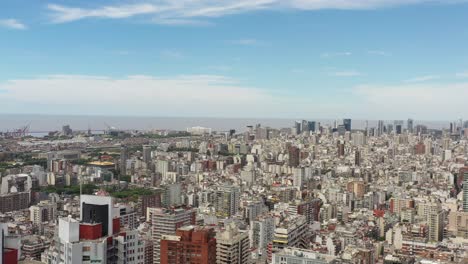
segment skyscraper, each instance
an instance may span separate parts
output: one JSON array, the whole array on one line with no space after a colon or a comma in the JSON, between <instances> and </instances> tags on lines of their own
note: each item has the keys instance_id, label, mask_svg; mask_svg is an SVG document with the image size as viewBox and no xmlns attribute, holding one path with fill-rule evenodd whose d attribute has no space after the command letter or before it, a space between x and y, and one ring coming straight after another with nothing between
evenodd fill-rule
<instances>
[{"instance_id":1,"label":"skyscraper","mask_svg":"<svg viewBox=\"0 0 468 264\"><path fill-rule=\"evenodd\" d=\"M351 119L343 119L343 124L345 128L346 131L351 131L352 126L351 123Z\"/></svg>"},{"instance_id":2,"label":"skyscraper","mask_svg":"<svg viewBox=\"0 0 468 264\"><path fill-rule=\"evenodd\" d=\"M414 120L412 119L408 119L407 122L407 127L408 133L413 133L414 131Z\"/></svg>"},{"instance_id":3,"label":"skyscraper","mask_svg":"<svg viewBox=\"0 0 468 264\"><path fill-rule=\"evenodd\" d=\"M143 160L145 163L149 163L151 160L151 146L147 145L144 145L143 148L142 157L143 155Z\"/></svg>"},{"instance_id":4,"label":"skyscraper","mask_svg":"<svg viewBox=\"0 0 468 264\"><path fill-rule=\"evenodd\" d=\"M126 175L126 171L127 167L126 165L128 157L128 148L126 146L122 146L121 148L120 159L120 175Z\"/></svg>"}]
</instances>

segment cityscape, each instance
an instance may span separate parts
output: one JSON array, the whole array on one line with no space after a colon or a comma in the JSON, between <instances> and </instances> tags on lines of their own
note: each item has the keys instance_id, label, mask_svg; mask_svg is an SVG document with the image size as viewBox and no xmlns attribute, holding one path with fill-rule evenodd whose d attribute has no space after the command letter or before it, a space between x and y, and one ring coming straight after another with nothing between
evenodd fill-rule
<instances>
[{"instance_id":1,"label":"cityscape","mask_svg":"<svg viewBox=\"0 0 468 264\"><path fill-rule=\"evenodd\" d=\"M2 174L0 202L2 229L3 263L261 263L466 263L468 234L468 167L466 163L468 146L468 121L453 121L445 129L432 129L413 120L378 121L377 126L353 129L353 119L343 119L326 124L315 121L298 120L286 128L272 128L256 124L246 127L244 131L218 131L205 127L190 127L183 131L169 130L154 130L146 131L109 129L97 134L90 131L75 131L68 125L43 137L34 137L18 132L1 134Z\"/></svg>"},{"instance_id":2,"label":"cityscape","mask_svg":"<svg viewBox=\"0 0 468 264\"><path fill-rule=\"evenodd\" d=\"M0 0L0 264L468 264L468 0L41 0Z\"/></svg>"}]
</instances>

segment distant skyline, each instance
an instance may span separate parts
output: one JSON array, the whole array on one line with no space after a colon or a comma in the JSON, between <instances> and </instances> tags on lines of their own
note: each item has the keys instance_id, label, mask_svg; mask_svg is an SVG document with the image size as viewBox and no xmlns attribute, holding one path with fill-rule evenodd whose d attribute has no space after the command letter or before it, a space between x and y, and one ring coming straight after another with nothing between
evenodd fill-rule
<instances>
[{"instance_id":1,"label":"distant skyline","mask_svg":"<svg viewBox=\"0 0 468 264\"><path fill-rule=\"evenodd\" d=\"M328 119L349 117L355 119L380 119L453 120L468 117L467 99L468 95L468 0L263 0L128 0L78 1L56 0L45 1L4 0L0 5L0 113L84 115L212 117L298 118L311 117Z\"/></svg>"}]
</instances>

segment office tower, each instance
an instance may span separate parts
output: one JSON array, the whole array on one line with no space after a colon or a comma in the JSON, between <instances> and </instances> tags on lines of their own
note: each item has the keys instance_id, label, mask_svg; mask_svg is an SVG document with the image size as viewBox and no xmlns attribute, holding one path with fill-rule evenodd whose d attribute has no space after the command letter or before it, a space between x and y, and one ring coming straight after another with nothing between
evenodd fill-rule
<instances>
[{"instance_id":1,"label":"office tower","mask_svg":"<svg viewBox=\"0 0 468 264\"><path fill-rule=\"evenodd\" d=\"M300 135L302 131L301 129L302 125L302 122L300 121L296 121L295 123L294 130L296 135Z\"/></svg>"},{"instance_id":2,"label":"office tower","mask_svg":"<svg viewBox=\"0 0 468 264\"><path fill-rule=\"evenodd\" d=\"M240 191L239 187L233 186L220 186L215 192L214 202L214 206L216 211L216 216L224 218L228 218L237 214L239 210L240 202Z\"/></svg>"},{"instance_id":3,"label":"office tower","mask_svg":"<svg viewBox=\"0 0 468 264\"><path fill-rule=\"evenodd\" d=\"M126 146L122 146L121 148L120 159L120 175L126 175L127 171L127 166L128 152L128 148Z\"/></svg>"},{"instance_id":4,"label":"office tower","mask_svg":"<svg viewBox=\"0 0 468 264\"><path fill-rule=\"evenodd\" d=\"M308 121L308 130L311 132L315 132L316 130L316 122L314 121Z\"/></svg>"},{"instance_id":5,"label":"office tower","mask_svg":"<svg viewBox=\"0 0 468 264\"><path fill-rule=\"evenodd\" d=\"M175 235L178 228L189 225L195 225L195 211L191 209L184 209L180 208L174 209L154 208L150 208L150 214L152 225L153 254L153 263L160 263L160 241L163 235Z\"/></svg>"},{"instance_id":6,"label":"office tower","mask_svg":"<svg viewBox=\"0 0 468 264\"><path fill-rule=\"evenodd\" d=\"M383 135L384 131L384 122L383 120L379 120L378 122L377 135L378 136L379 136Z\"/></svg>"},{"instance_id":7,"label":"office tower","mask_svg":"<svg viewBox=\"0 0 468 264\"><path fill-rule=\"evenodd\" d=\"M407 127L408 133L412 134L414 131L414 120L412 119L408 119L407 122Z\"/></svg>"},{"instance_id":8,"label":"office tower","mask_svg":"<svg viewBox=\"0 0 468 264\"><path fill-rule=\"evenodd\" d=\"M397 124L395 127L395 131L397 135L403 134L402 133L402 125L401 124Z\"/></svg>"},{"instance_id":9,"label":"office tower","mask_svg":"<svg viewBox=\"0 0 468 264\"><path fill-rule=\"evenodd\" d=\"M386 127L386 132L387 134L391 134L393 132L394 128L393 124L387 124Z\"/></svg>"},{"instance_id":10,"label":"office tower","mask_svg":"<svg viewBox=\"0 0 468 264\"><path fill-rule=\"evenodd\" d=\"M307 132L311 131L309 129L309 122L305 120L302 120L301 123L301 132Z\"/></svg>"},{"instance_id":11,"label":"office tower","mask_svg":"<svg viewBox=\"0 0 468 264\"><path fill-rule=\"evenodd\" d=\"M147 145L145 145L144 144L142 153L143 159L143 160L145 163L149 163L151 160L151 150L152 152L151 146Z\"/></svg>"},{"instance_id":12,"label":"office tower","mask_svg":"<svg viewBox=\"0 0 468 264\"><path fill-rule=\"evenodd\" d=\"M247 233L241 233L233 221L232 223L228 224L225 230L218 232L216 236L216 264L246 264L250 263L249 237Z\"/></svg>"},{"instance_id":13,"label":"office tower","mask_svg":"<svg viewBox=\"0 0 468 264\"><path fill-rule=\"evenodd\" d=\"M163 235L161 239L161 246L160 250L161 260L160 264L183 264L187 263L208 264L212 264L216 263L216 244L215 233L212 228L200 228L192 226L178 228L175 235Z\"/></svg>"},{"instance_id":14,"label":"office tower","mask_svg":"<svg viewBox=\"0 0 468 264\"><path fill-rule=\"evenodd\" d=\"M351 131L352 127L351 123L351 119L343 119L343 124L346 131Z\"/></svg>"},{"instance_id":15,"label":"office tower","mask_svg":"<svg viewBox=\"0 0 468 264\"><path fill-rule=\"evenodd\" d=\"M465 172L463 178L464 176L463 185L463 210L464 212L468 212L468 172Z\"/></svg>"},{"instance_id":16,"label":"office tower","mask_svg":"<svg viewBox=\"0 0 468 264\"><path fill-rule=\"evenodd\" d=\"M339 263L335 256L323 254L310 250L294 248L289 248L289 247L273 254L272 263L275 264L332 264Z\"/></svg>"},{"instance_id":17,"label":"office tower","mask_svg":"<svg viewBox=\"0 0 468 264\"><path fill-rule=\"evenodd\" d=\"M298 147L294 146L289 146L288 150L289 156L289 166L294 167L295 167L299 166L300 162L300 151Z\"/></svg>"}]
</instances>

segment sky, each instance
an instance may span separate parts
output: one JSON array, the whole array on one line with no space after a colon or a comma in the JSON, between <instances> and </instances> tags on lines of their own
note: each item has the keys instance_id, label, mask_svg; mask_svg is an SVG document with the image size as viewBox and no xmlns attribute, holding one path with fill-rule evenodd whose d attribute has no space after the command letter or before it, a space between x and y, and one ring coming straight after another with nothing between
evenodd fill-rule
<instances>
[{"instance_id":1,"label":"sky","mask_svg":"<svg viewBox=\"0 0 468 264\"><path fill-rule=\"evenodd\" d=\"M1 0L0 8L0 113L38 114L109 115L209 117L318 118L392 119L451 120L468 117L468 1L459 0L171 0Z\"/></svg>"}]
</instances>

